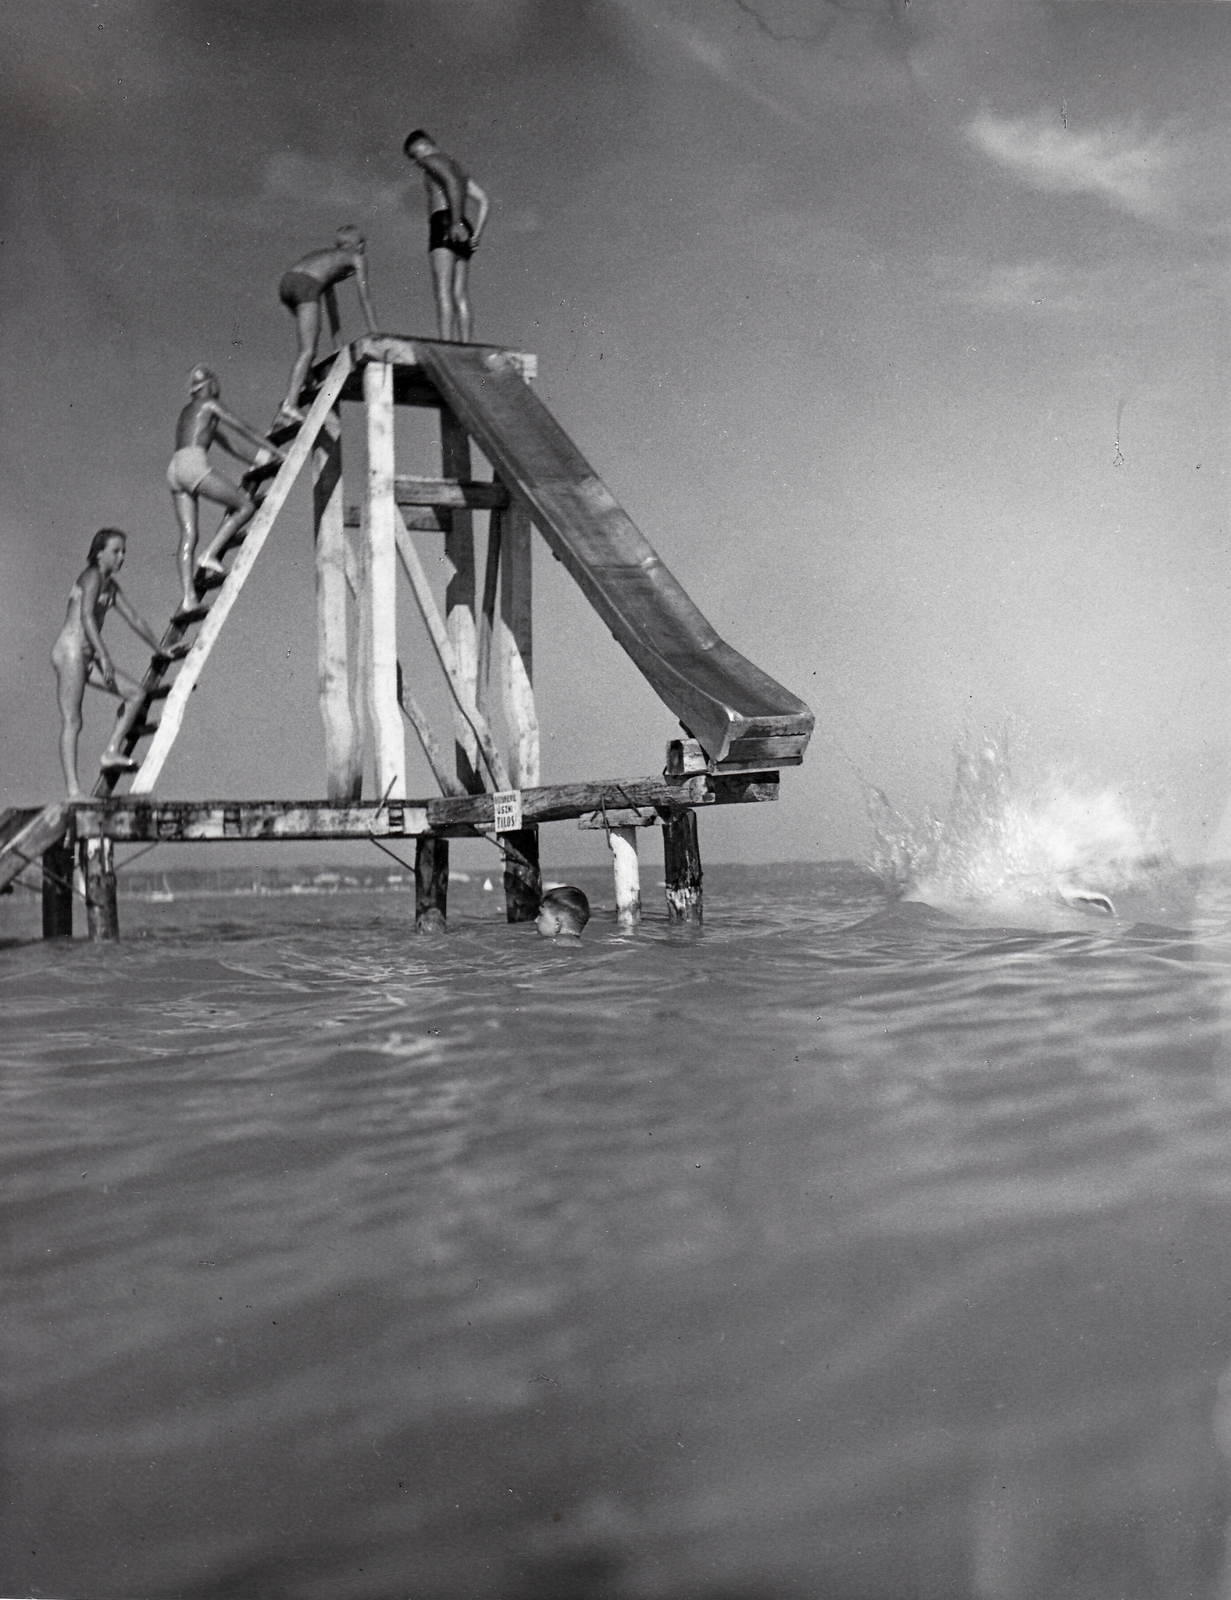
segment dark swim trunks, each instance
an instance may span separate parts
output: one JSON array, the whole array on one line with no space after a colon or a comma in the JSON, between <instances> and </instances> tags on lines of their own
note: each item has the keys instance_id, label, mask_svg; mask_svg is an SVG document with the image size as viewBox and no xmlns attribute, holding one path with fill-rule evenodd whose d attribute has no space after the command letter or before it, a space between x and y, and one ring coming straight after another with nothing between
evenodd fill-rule
<instances>
[{"instance_id":1,"label":"dark swim trunks","mask_svg":"<svg viewBox=\"0 0 1231 1600\"><path fill-rule=\"evenodd\" d=\"M469 241L460 244L451 240L449 235L452 224L451 213L447 208L431 212L429 218L429 252L438 249L447 249L460 259L469 261L474 253ZM467 233L471 232L469 223L465 222Z\"/></svg>"},{"instance_id":2,"label":"dark swim trunks","mask_svg":"<svg viewBox=\"0 0 1231 1600\"><path fill-rule=\"evenodd\" d=\"M292 268L284 274L279 285L279 299L289 310L294 311L298 305L319 299L323 293L325 286L311 274Z\"/></svg>"}]
</instances>

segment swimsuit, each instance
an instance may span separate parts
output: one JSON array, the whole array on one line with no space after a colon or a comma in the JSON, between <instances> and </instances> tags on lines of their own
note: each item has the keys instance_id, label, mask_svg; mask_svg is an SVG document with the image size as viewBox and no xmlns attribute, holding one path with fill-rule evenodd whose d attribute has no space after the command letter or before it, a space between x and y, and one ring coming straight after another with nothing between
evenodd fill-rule
<instances>
[{"instance_id":1,"label":"swimsuit","mask_svg":"<svg viewBox=\"0 0 1231 1600\"><path fill-rule=\"evenodd\" d=\"M167 483L172 491L195 494L211 470L205 449L197 445L176 449L167 469Z\"/></svg>"},{"instance_id":2,"label":"swimsuit","mask_svg":"<svg viewBox=\"0 0 1231 1600\"><path fill-rule=\"evenodd\" d=\"M283 276L279 285L279 299L293 313L299 305L318 300L327 286L310 273L297 269L290 269Z\"/></svg>"},{"instance_id":3,"label":"swimsuit","mask_svg":"<svg viewBox=\"0 0 1231 1600\"><path fill-rule=\"evenodd\" d=\"M65 664L67 658L80 655L84 660L87 671L95 658L94 649L85 630L81 606L83 597L79 582L75 582L70 591L68 613L63 627L55 642L51 653L53 662L58 668ZM100 630L106 613L115 603L115 590L109 583L101 587L96 607L96 621Z\"/></svg>"},{"instance_id":4,"label":"swimsuit","mask_svg":"<svg viewBox=\"0 0 1231 1600\"><path fill-rule=\"evenodd\" d=\"M430 212L429 220L429 252L439 249L449 249L459 260L470 260L473 254L473 248L469 238L463 243L454 242L449 236L452 225L451 211L446 208ZM463 219L469 237L472 232L469 222Z\"/></svg>"}]
</instances>

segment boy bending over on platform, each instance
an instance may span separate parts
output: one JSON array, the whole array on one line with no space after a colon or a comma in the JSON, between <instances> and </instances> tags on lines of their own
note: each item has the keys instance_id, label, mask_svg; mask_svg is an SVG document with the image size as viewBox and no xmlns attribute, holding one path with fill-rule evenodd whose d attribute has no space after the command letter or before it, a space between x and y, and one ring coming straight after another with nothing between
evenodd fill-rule
<instances>
[{"instance_id":1,"label":"boy bending over on platform","mask_svg":"<svg viewBox=\"0 0 1231 1600\"><path fill-rule=\"evenodd\" d=\"M89 548L88 563L70 591L66 620L50 654L57 677L61 719L60 754L69 799L85 799L77 774L78 741L82 725L82 706L87 683L123 700L114 731L99 766L105 772L136 770L138 763L122 753L121 747L143 704L143 695L134 680L135 693L122 694L116 683L117 672L102 640L101 629L108 610L114 607L134 631L156 651L160 646L159 639L128 602L115 579L126 555L126 534L115 528L102 528L94 537Z\"/></svg>"},{"instance_id":2,"label":"boy bending over on platform","mask_svg":"<svg viewBox=\"0 0 1231 1600\"><path fill-rule=\"evenodd\" d=\"M305 418L297 402L315 356L321 325L321 303L324 299L335 340L341 330L335 291L336 284L353 276L369 333L375 333L376 326L368 288L364 239L357 228L348 224L337 231L334 247L310 251L282 276L279 286L279 299L296 320L299 347L284 400L273 425L274 429L301 424Z\"/></svg>"},{"instance_id":3,"label":"boy bending over on platform","mask_svg":"<svg viewBox=\"0 0 1231 1600\"><path fill-rule=\"evenodd\" d=\"M206 452L215 442L249 466L262 466L282 455L254 428L230 413L219 403L220 385L215 372L204 366L196 366L189 377L190 400L180 413L176 430L176 449L168 467L167 478L181 532L178 555L182 589L181 611L190 611L198 604L195 583L196 571L223 573L220 558L256 511L256 502L247 491L210 467ZM199 563L194 561L198 536L198 503L201 496L229 508Z\"/></svg>"},{"instance_id":4,"label":"boy bending over on platform","mask_svg":"<svg viewBox=\"0 0 1231 1600\"><path fill-rule=\"evenodd\" d=\"M423 170L429 210L429 253L441 340L470 342L473 321L468 295L468 264L478 244L489 213L489 198L453 157L446 154L423 129L415 129L404 140L404 153ZM473 227L466 216L467 202L473 198L478 209Z\"/></svg>"},{"instance_id":5,"label":"boy bending over on platform","mask_svg":"<svg viewBox=\"0 0 1231 1600\"><path fill-rule=\"evenodd\" d=\"M590 916L589 902L584 892L574 886L560 885L549 889L541 898L536 927L544 938L579 938Z\"/></svg>"}]
</instances>

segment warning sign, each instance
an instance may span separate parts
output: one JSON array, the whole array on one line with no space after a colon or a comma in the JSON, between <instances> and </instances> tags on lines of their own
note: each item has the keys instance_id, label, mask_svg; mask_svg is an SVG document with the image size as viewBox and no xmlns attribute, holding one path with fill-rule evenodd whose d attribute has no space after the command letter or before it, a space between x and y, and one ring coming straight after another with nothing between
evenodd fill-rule
<instances>
[{"instance_id":1,"label":"warning sign","mask_svg":"<svg viewBox=\"0 0 1231 1600\"><path fill-rule=\"evenodd\" d=\"M523 825L522 794L517 790L496 792L493 796L494 818L494 832L501 833L519 831Z\"/></svg>"}]
</instances>

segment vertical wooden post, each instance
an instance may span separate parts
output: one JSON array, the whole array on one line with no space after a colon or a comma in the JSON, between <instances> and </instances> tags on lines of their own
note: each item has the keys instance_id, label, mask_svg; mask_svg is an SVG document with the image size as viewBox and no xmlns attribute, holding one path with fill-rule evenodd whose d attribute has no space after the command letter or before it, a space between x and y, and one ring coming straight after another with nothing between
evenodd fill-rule
<instances>
[{"instance_id":1,"label":"vertical wooden post","mask_svg":"<svg viewBox=\"0 0 1231 1600\"><path fill-rule=\"evenodd\" d=\"M114 869L112 841L106 838L88 838L81 843L81 859L84 878L88 936L93 941L113 941L119 939L116 881Z\"/></svg>"},{"instance_id":2,"label":"vertical wooden post","mask_svg":"<svg viewBox=\"0 0 1231 1600\"><path fill-rule=\"evenodd\" d=\"M360 799L362 784L362 747L355 721L350 671L349 624L350 607L346 567L340 415L336 408L328 414L313 451L313 502L315 539L319 701L325 736L327 798L333 803L354 803Z\"/></svg>"},{"instance_id":3,"label":"vertical wooden post","mask_svg":"<svg viewBox=\"0 0 1231 1600\"><path fill-rule=\"evenodd\" d=\"M531 921L537 917L542 894L539 860L539 841L537 824L497 836L504 853L503 884L506 896L506 914L508 923Z\"/></svg>"},{"instance_id":4,"label":"vertical wooden post","mask_svg":"<svg viewBox=\"0 0 1231 1600\"><path fill-rule=\"evenodd\" d=\"M401 713L397 698L396 553L396 529L399 515L395 500L393 372L392 363L371 361L364 368L364 390L367 418L368 473L367 488L367 583L371 639L370 724L373 744L375 788L378 798L405 798L405 743Z\"/></svg>"},{"instance_id":5,"label":"vertical wooden post","mask_svg":"<svg viewBox=\"0 0 1231 1600\"><path fill-rule=\"evenodd\" d=\"M73 934L73 894L74 850L66 838L62 838L42 853L42 932L44 938L71 938Z\"/></svg>"},{"instance_id":6,"label":"vertical wooden post","mask_svg":"<svg viewBox=\"0 0 1231 1600\"><path fill-rule=\"evenodd\" d=\"M699 850L696 815L692 809L664 813L663 829L666 894L669 921L700 924L702 920L702 871Z\"/></svg>"},{"instance_id":7,"label":"vertical wooden post","mask_svg":"<svg viewBox=\"0 0 1231 1600\"><path fill-rule=\"evenodd\" d=\"M532 528L528 508L515 499L502 515L501 560L500 659L505 715L511 738L509 765L511 782L515 788L530 788L540 784L540 739L533 692L532 591Z\"/></svg>"},{"instance_id":8,"label":"vertical wooden post","mask_svg":"<svg viewBox=\"0 0 1231 1600\"><path fill-rule=\"evenodd\" d=\"M476 705L489 721L489 691L502 540L503 534L503 513L499 508L489 512L489 526L481 610L478 625Z\"/></svg>"},{"instance_id":9,"label":"vertical wooden post","mask_svg":"<svg viewBox=\"0 0 1231 1600\"><path fill-rule=\"evenodd\" d=\"M477 699L478 675L478 648L475 609L476 573L472 511L453 510L445 537L445 555L452 569L446 588L446 629L471 700ZM471 475L471 456L469 438L457 417L442 403L440 414L443 477L469 482ZM478 745L473 730L455 707L454 713L457 775L468 793L481 793L485 787L479 769Z\"/></svg>"},{"instance_id":10,"label":"vertical wooden post","mask_svg":"<svg viewBox=\"0 0 1231 1600\"><path fill-rule=\"evenodd\" d=\"M416 931L426 934L441 932L446 928L449 845L448 838L428 834L418 836L416 843L415 869L416 887Z\"/></svg>"},{"instance_id":11,"label":"vertical wooden post","mask_svg":"<svg viewBox=\"0 0 1231 1600\"><path fill-rule=\"evenodd\" d=\"M349 544L348 579L351 583L357 611L356 644L354 663L354 707L357 744L357 763L362 774L366 765L371 767L374 781L373 738L370 713L372 701L372 657L371 600L368 573L367 500L361 504L361 525L357 535Z\"/></svg>"},{"instance_id":12,"label":"vertical wooden post","mask_svg":"<svg viewBox=\"0 0 1231 1600\"><path fill-rule=\"evenodd\" d=\"M607 837L613 860L617 917L621 923L629 924L638 922L641 917L641 902L636 828L630 827L613 827L608 830Z\"/></svg>"}]
</instances>

